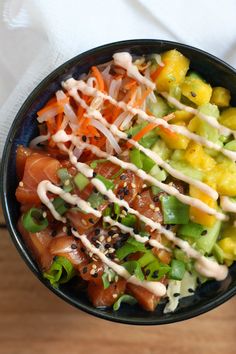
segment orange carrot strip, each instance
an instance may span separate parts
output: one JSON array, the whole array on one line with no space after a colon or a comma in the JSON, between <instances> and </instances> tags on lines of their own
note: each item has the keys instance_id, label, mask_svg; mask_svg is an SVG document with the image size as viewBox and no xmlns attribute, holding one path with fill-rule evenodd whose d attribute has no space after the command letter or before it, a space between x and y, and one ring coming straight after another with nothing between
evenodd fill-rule
<instances>
[{"instance_id":1,"label":"orange carrot strip","mask_svg":"<svg viewBox=\"0 0 236 354\"><path fill-rule=\"evenodd\" d=\"M96 66L92 66L91 70L92 72L92 77L93 75L96 79L98 84L98 89L102 91L106 90L105 89L105 84L102 76L99 70Z\"/></svg>"},{"instance_id":2,"label":"orange carrot strip","mask_svg":"<svg viewBox=\"0 0 236 354\"><path fill-rule=\"evenodd\" d=\"M157 68L150 76L153 82L154 80L154 83L161 72L163 70L164 66L158 66Z\"/></svg>"},{"instance_id":3,"label":"orange carrot strip","mask_svg":"<svg viewBox=\"0 0 236 354\"><path fill-rule=\"evenodd\" d=\"M133 86L137 84L135 83L137 83L135 79L131 79L124 85L124 89L128 90L129 89Z\"/></svg>"},{"instance_id":4,"label":"orange carrot strip","mask_svg":"<svg viewBox=\"0 0 236 354\"><path fill-rule=\"evenodd\" d=\"M58 131L59 130L62 123L63 117L63 112L62 112L58 114L56 118L56 130Z\"/></svg>"},{"instance_id":5,"label":"orange carrot strip","mask_svg":"<svg viewBox=\"0 0 236 354\"><path fill-rule=\"evenodd\" d=\"M135 135L132 138L132 140L138 141L145 135L150 131L154 129L157 125L156 123L150 123L143 128ZM128 141L126 144L127 148L130 148L134 145Z\"/></svg>"},{"instance_id":6,"label":"orange carrot strip","mask_svg":"<svg viewBox=\"0 0 236 354\"><path fill-rule=\"evenodd\" d=\"M152 90L149 88L147 88L139 99L137 99L133 106L136 107L141 106L147 97L151 92Z\"/></svg>"}]
</instances>

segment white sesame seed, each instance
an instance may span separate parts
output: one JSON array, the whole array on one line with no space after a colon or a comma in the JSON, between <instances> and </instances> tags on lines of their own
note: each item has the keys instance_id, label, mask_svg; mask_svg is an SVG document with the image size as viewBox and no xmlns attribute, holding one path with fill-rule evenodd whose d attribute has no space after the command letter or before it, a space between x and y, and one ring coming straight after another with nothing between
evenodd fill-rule
<instances>
[{"instance_id":1,"label":"white sesame seed","mask_svg":"<svg viewBox=\"0 0 236 354\"><path fill-rule=\"evenodd\" d=\"M96 240L96 243L100 245L101 245L101 242L98 240Z\"/></svg>"},{"instance_id":2,"label":"white sesame seed","mask_svg":"<svg viewBox=\"0 0 236 354\"><path fill-rule=\"evenodd\" d=\"M116 238L120 235L117 233L113 235L112 238Z\"/></svg>"},{"instance_id":3,"label":"white sesame seed","mask_svg":"<svg viewBox=\"0 0 236 354\"><path fill-rule=\"evenodd\" d=\"M115 277L115 281L116 283L119 279L118 275L116 275Z\"/></svg>"},{"instance_id":4,"label":"white sesame seed","mask_svg":"<svg viewBox=\"0 0 236 354\"><path fill-rule=\"evenodd\" d=\"M101 242L104 241L105 238L104 235L101 235L99 238L100 243Z\"/></svg>"},{"instance_id":5,"label":"white sesame seed","mask_svg":"<svg viewBox=\"0 0 236 354\"><path fill-rule=\"evenodd\" d=\"M108 251L107 249L104 253L105 256L108 252Z\"/></svg>"},{"instance_id":6,"label":"white sesame seed","mask_svg":"<svg viewBox=\"0 0 236 354\"><path fill-rule=\"evenodd\" d=\"M155 210L155 205L153 204L151 204L149 205L150 209Z\"/></svg>"},{"instance_id":7,"label":"white sesame seed","mask_svg":"<svg viewBox=\"0 0 236 354\"><path fill-rule=\"evenodd\" d=\"M116 262L119 262L119 259L118 258L114 258L115 263Z\"/></svg>"},{"instance_id":8,"label":"white sesame seed","mask_svg":"<svg viewBox=\"0 0 236 354\"><path fill-rule=\"evenodd\" d=\"M92 257L93 255L93 253L91 252L89 252L89 256Z\"/></svg>"},{"instance_id":9,"label":"white sesame seed","mask_svg":"<svg viewBox=\"0 0 236 354\"><path fill-rule=\"evenodd\" d=\"M113 248L109 248L108 251L110 253L114 253L115 249Z\"/></svg>"},{"instance_id":10,"label":"white sesame seed","mask_svg":"<svg viewBox=\"0 0 236 354\"><path fill-rule=\"evenodd\" d=\"M118 294L113 294L112 296L115 300L118 296Z\"/></svg>"},{"instance_id":11,"label":"white sesame seed","mask_svg":"<svg viewBox=\"0 0 236 354\"><path fill-rule=\"evenodd\" d=\"M95 256L91 258L95 261L97 261L97 257L96 259Z\"/></svg>"},{"instance_id":12,"label":"white sesame seed","mask_svg":"<svg viewBox=\"0 0 236 354\"><path fill-rule=\"evenodd\" d=\"M47 212L45 210L42 215L44 219L45 218L47 217Z\"/></svg>"},{"instance_id":13,"label":"white sesame seed","mask_svg":"<svg viewBox=\"0 0 236 354\"><path fill-rule=\"evenodd\" d=\"M62 231L66 233L67 231L67 227L65 225L62 229Z\"/></svg>"},{"instance_id":14,"label":"white sesame seed","mask_svg":"<svg viewBox=\"0 0 236 354\"><path fill-rule=\"evenodd\" d=\"M23 187L24 185L22 181L20 181L19 184L20 187Z\"/></svg>"},{"instance_id":15,"label":"white sesame seed","mask_svg":"<svg viewBox=\"0 0 236 354\"><path fill-rule=\"evenodd\" d=\"M65 186L68 186L70 184L70 180L68 178L64 183Z\"/></svg>"},{"instance_id":16,"label":"white sesame seed","mask_svg":"<svg viewBox=\"0 0 236 354\"><path fill-rule=\"evenodd\" d=\"M111 242L112 239L110 235L107 239L108 244L110 242Z\"/></svg>"},{"instance_id":17,"label":"white sesame seed","mask_svg":"<svg viewBox=\"0 0 236 354\"><path fill-rule=\"evenodd\" d=\"M131 183L131 187L134 188L136 188L136 184L135 183Z\"/></svg>"},{"instance_id":18,"label":"white sesame seed","mask_svg":"<svg viewBox=\"0 0 236 354\"><path fill-rule=\"evenodd\" d=\"M85 219L83 219L81 220L82 224L86 226L87 225L87 221L86 223Z\"/></svg>"},{"instance_id":19,"label":"white sesame seed","mask_svg":"<svg viewBox=\"0 0 236 354\"><path fill-rule=\"evenodd\" d=\"M123 186L126 187L127 187L127 181L126 183L125 181Z\"/></svg>"},{"instance_id":20,"label":"white sesame seed","mask_svg":"<svg viewBox=\"0 0 236 354\"><path fill-rule=\"evenodd\" d=\"M128 213L124 210L123 209L121 213L126 216L127 214Z\"/></svg>"},{"instance_id":21,"label":"white sesame seed","mask_svg":"<svg viewBox=\"0 0 236 354\"><path fill-rule=\"evenodd\" d=\"M161 211L160 210L160 208L159 207L155 207L155 212Z\"/></svg>"},{"instance_id":22,"label":"white sesame seed","mask_svg":"<svg viewBox=\"0 0 236 354\"><path fill-rule=\"evenodd\" d=\"M96 273L95 269L92 269L90 272L91 275L94 275Z\"/></svg>"},{"instance_id":23,"label":"white sesame seed","mask_svg":"<svg viewBox=\"0 0 236 354\"><path fill-rule=\"evenodd\" d=\"M97 267L96 263L95 265L94 263L92 266L93 269L96 269Z\"/></svg>"},{"instance_id":24,"label":"white sesame seed","mask_svg":"<svg viewBox=\"0 0 236 354\"><path fill-rule=\"evenodd\" d=\"M145 184L143 184L142 188L146 188L148 186Z\"/></svg>"}]
</instances>

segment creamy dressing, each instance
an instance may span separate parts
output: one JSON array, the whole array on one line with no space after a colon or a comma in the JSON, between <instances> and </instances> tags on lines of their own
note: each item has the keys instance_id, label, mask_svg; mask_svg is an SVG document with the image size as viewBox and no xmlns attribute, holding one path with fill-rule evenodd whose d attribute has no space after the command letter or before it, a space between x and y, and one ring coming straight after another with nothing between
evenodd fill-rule
<instances>
[{"instance_id":1,"label":"creamy dressing","mask_svg":"<svg viewBox=\"0 0 236 354\"><path fill-rule=\"evenodd\" d=\"M211 215L215 215L217 219L222 220L226 220L227 216L210 207L199 199L188 196L181 193L174 187L161 182L156 179L142 170L137 168L134 164L127 162L121 160L114 156L112 156L93 145L86 143L81 142L79 138L73 135L68 135L63 131L59 131L52 137L55 142L66 142L70 141L76 146L81 148L85 148L89 149L92 153L101 158L105 158L109 161L119 166L124 169L129 170L133 172L138 176L144 180L158 187L167 193L174 196L178 199L185 204L195 207ZM76 166L76 159L70 151L70 159L72 163ZM91 177L91 171L89 171L89 177Z\"/></svg>"},{"instance_id":2,"label":"creamy dressing","mask_svg":"<svg viewBox=\"0 0 236 354\"><path fill-rule=\"evenodd\" d=\"M186 127L170 124L166 121L164 119L149 115L144 111L133 106L122 101L117 101L110 96L102 92L97 90L96 88L90 87L83 81L71 78L66 81L62 83L63 86L75 100L81 104L83 108L88 109L85 107L91 108L86 105L85 101L81 99L77 92L78 89L85 94L91 96L97 97L101 97L105 100L107 100L114 105L122 109L135 115L139 115L141 119L149 122L153 122L166 128L172 131L183 135L190 139L195 141L209 148L220 152L226 156L234 161L236 160L236 152L230 151L222 147L217 144L212 142L207 139L189 131ZM189 107L190 109L193 107ZM91 113L89 110L89 114Z\"/></svg>"},{"instance_id":3,"label":"creamy dressing","mask_svg":"<svg viewBox=\"0 0 236 354\"><path fill-rule=\"evenodd\" d=\"M221 207L224 211L229 212L236 213L236 200L234 203L229 197L225 196L221 196L220 199L220 203Z\"/></svg>"},{"instance_id":4,"label":"creamy dressing","mask_svg":"<svg viewBox=\"0 0 236 354\"><path fill-rule=\"evenodd\" d=\"M55 219L63 222L64 223L66 222L66 218L62 217L56 210L47 195L47 191L57 195L67 202L67 203L78 206L79 208L87 213L91 213L97 217L101 217L102 216L101 212L98 211L92 208L89 203L85 201L76 195L73 195L67 192L66 192L61 188L57 186L56 186L49 181L48 180L44 180L39 183L37 188L37 192L40 199L42 203L46 205L51 212Z\"/></svg>"},{"instance_id":5,"label":"creamy dressing","mask_svg":"<svg viewBox=\"0 0 236 354\"><path fill-rule=\"evenodd\" d=\"M115 53L113 56L114 61L115 65L117 65L123 68L127 71L127 75L132 78L133 78L137 81L149 87L153 90L155 89L155 85L153 82L142 75L140 73L137 67L137 66L132 63L132 56L127 52L123 52L119 53Z\"/></svg>"},{"instance_id":6,"label":"creamy dressing","mask_svg":"<svg viewBox=\"0 0 236 354\"><path fill-rule=\"evenodd\" d=\"M75 237L79 238L88 251L89 251L96 255L100 258L102 262L115 271L120 277L124 278L128 282L142 287L146 289L155 295L159 297L163 297L166 293L166 289L165 285L159 282L144 281L140 281L135 275L131 275L124 267L114 262L104 255L104 253L94 246L92 244L87 238L86 235L81 235L77 232L72 229L72 232Z\"/></svg>"},{"instance_id":7,"label":"creamy dressing","mask_svg":"<svg viewBox=\"0 0 236 354\"><path fill-rule=\"evenodd\" d=\"M179 109L188 112L192 113L196 115L213 127L217 129L221 135L225 135L226 136L232 134L236 137L236 131L228 128L220 124L215 117L209 116L200 112L199 111L199 110L183 104L175 98L165 92L162 92L161 95L166 98L168 102L172 104Z\"/></svg>"},{"instance_id":8,"label":"creamy dressing","mask_svg":"<svg viewBox=\"0 0 236 354\"><path fill-rule=\"evenodd\" d=\"M96 110L92 110L86 103L83 99L81 99L77 91L73 89L72 91L69 91L69 93L76 101L82 105L83 100L83 107L90 113L84 114L88 117L92 116L99 120L102 124L110 129L112 133L122 139L128 140L130 142L141 151L145 153L145 155L150 156L157 164L165 169L170 175L187 183L195 186L206 194L208 194L212 199L217 200L218 198L218 193L213 189L206 184L200 181L195 180L172 167L167 163L156 153L150 150L145 148L137 142L133 140L128 138L127 134L119 130L116 125L108 123L103 117L100 112Z\"/></svg>"},{"instance_id":9,"label":"creamy dressing","mask_svg":"<svg viewBox=\"0 0 236 354\"><path fill-rule=\"evenodd\" d=\"M217 262L203 256L200 256L195 264L195 268L197 271L198 272L203 275L210 278L214 278L219 281L221 281L225 279L227 277L228 273L228 267L225 265L219 265Z\"/></svg>"},{"instance_id":10,"label":"creamy dressing","mask_svg":"<svg viewBox=\"0 0 236 354\"><path fill-rule=\"evenodd\" d=\"M147 238L149 237L139 235L134 233L133 228L129 227L126 226L112 219L108 216L104 216L106 217L103 217L103 220L108 223L112 226L116 226L120 228L123 231L130 234L135 240L141 243L144 243L149 242L150 245L154 247L159 249L163 249L170 252L172 251L156 240L152 239Z\"/></svg>"}]
</instances>

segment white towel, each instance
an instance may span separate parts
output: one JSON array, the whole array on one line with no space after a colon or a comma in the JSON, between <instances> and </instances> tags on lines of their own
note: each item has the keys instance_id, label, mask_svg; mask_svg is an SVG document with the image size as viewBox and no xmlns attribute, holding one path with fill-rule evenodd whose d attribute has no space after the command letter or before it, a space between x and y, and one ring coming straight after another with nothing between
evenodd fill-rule
<instances>
[{"instance_id":1,"label":"white towel","mask_svg":"<svg viewBox=\"0 0 236 354\"><path fill-rule=\"evenodd\" d=\"M202 48L236 66L236 42L235 38L236 28L235 14L236 10L236 0L217 1L213 0L178 0L174 1L152 0L63 0L5 0L0 2L0 15L2 19L0 26L0 130L0 156L1 156L6 137L12 122L21 105L36 85L50 72L66 60L86 50L103 44L120 40L140 38L157 38L178 41Z\"/></svg>"}]
</instances>

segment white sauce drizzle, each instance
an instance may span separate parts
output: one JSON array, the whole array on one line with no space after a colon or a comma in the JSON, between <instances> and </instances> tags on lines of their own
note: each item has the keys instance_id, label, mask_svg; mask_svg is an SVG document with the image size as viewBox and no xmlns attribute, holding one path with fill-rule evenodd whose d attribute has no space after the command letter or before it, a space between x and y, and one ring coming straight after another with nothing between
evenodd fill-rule
<instances>
[{"instance_id":1,"label":"white sauce drizzle","mask_svg":"<svg viewBox=\"0 0 236 354\"><path fill-rule=\"evenodd\" d=\"M234 161L236 160L236 152L230 151L222 147L217 144L212 142L205 138L191 132L185 127L176 125L170 124L166 121L164 119L149 115L144 111L140 109L135 108L131 105L121 101L117 101L110 96L94 88L89 87L85 82L81 80L76 80L72 78L62 83L63 87L68 91L71 96L75 98L74 95L76 95L77 91L78 90L90 96L101 97L105 100L107 100L114 105L120 108L133 114L134 115L138 114L141 119L149 122L153 122L164 127L169 129L172 131L183 135L190 139L195 141L211 149L213 149L222 153L226 156ZM86 107L82 104L86 102L81 102L77 101L86 109ZM190 109L193 107L189 107ZM90 112L87 113L90 114Z\"/></svg>"},{"instance_id":2,"label":"white sauce drizzle","mask_svg":"<svg viewBox=\"0 0 236 354\"><path fill-rule=\"evenodd\" d=\"M150 156L157 164L165 169L170 174L174 177L181 180L185 181L186 183L194 185L215 200L219 199L218 198L218 193L213 189L204 183L197 180L195 180L172 167L167 163L156 153L150 150L145 148L137 142L131 139L129 139L126 133L120 131L114 124L110 124L106 121L98 110L91 109L86 103L79 95L76 90L72 90L68 92L72 97L86 109L88 113L87 114L88 117L92 116L97 119L103 124L107 127L110 128L111 132L120 138L130 141L131 143L141 151L145 153L145 155Z\"/></svg>"},{"instance_id":3,"label":"white sauce drizzle","mask_svg":"<svg viewBox=\"0 0 236 354\"><path fill-rule=\"evenodd\" d=\"M115 65L117 65L125 69L126 69L127 73L128 76L149 87L153 90L155 89L155 85L152 81L141 75L137 67L132 62L132 56L127 52L123 52L119 53L115 53L113 56L114 61Z\"/></svg>"},{"instance_id":4,"label":"white sauce drizzle","mask_svg":"<svg viewBox=\"0 0 236 354\"><path fill-rule=\"evenodd\" d=\"M157 296L164 296L166 293L166 289L165 285L159 282L144 281L140 281L135 275L131 275L124 267L112 261L107 257L99 249L92 245L85 235L81 235L77 232L72 229L72 232L75 237L79 238L85 247L91 252L96 255L100 258L102 262L115 271L118 275L127 280L127 282L134 284L141 287L145 288L152 293Z\"/></svg>"},{"instance_id":5,"label":"white sauce drizzle","mask_svg":"<svg viewBox=\"0 0 236 354\"><path fill-rule=\"evenodd\" d=\"M112 156L93 145L86 143L82 143L76 136L72 135L68 135L63 131L59 131L52 137L55 142L66 142L70 141L76 146L82 148L87 148L97 156L103 158L105 158L111 162L119 166L124 169L133 171L136 175L143 179L160 188L167 193L174 196L182 202L186 204L197 208L211 215L215 215L217 219L222 220L226 220L227 216L210 207L206 204L198 199L190 197L181 193L175 188L159 181L142 170L137 168L134 164L127 162L121 160L114 156ZM71 157L71 161L76 167L76 160L72 153L70 153ZM91 171L89 174L91 175Z\"/></svg>"},{"instance_id":6,"label":"white sauce drizzle","mask_svg":"<svg viewBox=\"0 0 236 354\"><path fill-rule=\"evenodd\" d=\"M220 124L215 117L209 116L205 114L204 114L198 110L189 106L184 105L175 98L171 96L167 93L162 91L161 95L167 99L167 101L176 106L178 109L186 111L198 116L199 117L210 125L215 128L219 131L221 135L225 135L226 136L232 134L236 137L236 131L228 128Z\"/></svg>"},{"instance_id":7,"label":"white sauce drizzle","mask_svg":"<svg viewBox=\"0 0 236 354\"><path fill-rule=\"evenodd\" d=\"M223 210L227 212L229 212L236 213L236 200L234 203L229 197L225 196L221 196L220 199L220 204Z\"/></svg>"},{"instance_id":8,"label":"white sauce drizzle","mask_svg":"<svg viewBox=\"0 0 236 354\"><path fill-rule=\"evenodd\" d=\"M37 192L40 199L42 203L46 205L51 212L55 219L63 222L64 223L66 222L66 218L62 217L56 210L47 195L47 191L57 195L67 202L68 203L73 205L77 205L80 209L99 217L103 216L100 212L92 208L89 203L80 198L76 195L73 195L67 192L66 192L61 188L57 186L56 186L49 181L48 180L44 180L39 183L37 188Z\"/></svg>"},{"instance_id":9,"label":"white sauce drizzle","mask_svg":"<svg viewBox=\"0 0 236 354\"><path fill-rule=\"evenodd\" d=\"M108 216L104 216L106 217L103 217L103 220L108 223L112 226L116 226L120 228L123 231L130 234L135 240L141 243L144 243L149 242L150 245L154 247L159 249L163 249L169 252L171 252L171 250L156 240L152 239L147 238L149 237L139 235L134 233L132 228L126 226L112 219Z\"/></svg>"}]
</instances>

